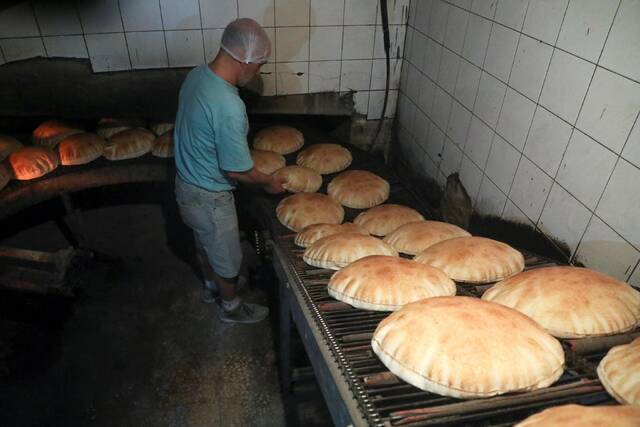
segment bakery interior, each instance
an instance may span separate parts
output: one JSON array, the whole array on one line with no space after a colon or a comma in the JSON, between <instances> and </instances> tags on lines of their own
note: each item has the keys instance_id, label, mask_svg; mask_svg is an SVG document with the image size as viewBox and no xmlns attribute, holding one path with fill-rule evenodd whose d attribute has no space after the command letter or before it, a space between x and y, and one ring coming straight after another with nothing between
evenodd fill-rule
<instances>
[{"instance_id":1,"label":"bakery interior","mask_svg":"<svg viewBox=\"0 0 640 427\"><path fill-rule=\"evenodd\" d=\"M385 426L640 425L640 94L640 1L628 0L128 0L29 1L9 0L0 5L0 426L142 425L165 426ZM181 220L174 194L173 128L180 86L191 69L216 57L225 25L239 17L253 18L264 27L272 43L272 54L255 79L239 91L249 116L249 146L255 165L287 178L290 192L275 196L241 185L235 192L243 255L241 297L270 307L269 318L252 326L221 323L214 305L201 302L202 278L197 266L193 235Z\"/></svg>"}]
</instances>

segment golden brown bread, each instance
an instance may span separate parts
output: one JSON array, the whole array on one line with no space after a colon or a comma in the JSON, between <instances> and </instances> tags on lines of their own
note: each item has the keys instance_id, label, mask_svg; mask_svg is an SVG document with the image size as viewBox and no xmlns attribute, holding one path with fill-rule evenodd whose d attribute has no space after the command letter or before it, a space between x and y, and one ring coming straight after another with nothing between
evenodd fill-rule
<instances>
[{"instance_id":1,"label":"golden brown bread","mask_svg":"<svg viewBox=\"0 0 640 427\"><path fill-rule=\"evenodd\" d=\"M385 236L405 224L418 221L424 220L424 218L420 213L413 209L405 206L394 204L384 204L369 209L361 213L355 218L354 223L360 225L373 235L378 236Z\"/></svg>"},{"instance_id":2,"label":"golden brown bread","mask_svg":"<svg viewBox=\"0 0 640 427\"><path fill-rule=\"evenodd\" d=\"M298 246L306 248L321 238L334 234L351 232L366 235L370 235L367 231L361 227L353 223L333 224L324 224L315 224L307 226L296 235L294 243Z\"/></svg>"},{"instance_id":3,"label":"golden brown bread","mask_svg":"<svg viewBox=\"0 0 640 427\"><path fill-rule=\"evenodd\" d=\"M298 154L296 161L298 165L313 169L321 174L328 174L340 172L348 167L352 161L352 156L348 149L337 144L316 144L307 148Z\"/></svg>"},{"instance_id":4,"label":"golden brown bread","mask_svg":"<svg viewBox=\"0 0 640 427\"><path fill-rule=\"evenodd\" d=\"M470 297L449 296L423 299L406 305L383 320L375 330L372 341L372 349L389 370L400 378L421 389L442 395L460 398L473 398L488 397L514 391L525 391L548 387L560 377L564 368L564 354L561 344L531 319L517 311L497 304Z\"/></svg>"},{"instance_id":5,"label":"golden brown bread","mask_svg":"<svg viewBox=\"0 0 640 427\"><path fill-rule=\"evenodd\" d=\"M51 148L53 148L63 139L74 134L80 133L85 131L72 125L56 120L49 120L40 124L32 133L32 140L35 144Z\"/></svg>"},{"instance_id":6,"label":"golden brown bread","mask_svg":"<svg viewBox=\"0 0 640 427\"><path fill-rule=\"evenodd\" d=\"M86 164L100 157L103 153L106 142L96 134L90 133L80 133L65 138L58 144L58 152L60 159L60 163L64 166Z\"/></svg>"},{"instance_id":7,"label":"golden brown bread","mask_svg":"<svg viewBox=\"0 0 640 427\"><path fill-rule=\"evenodd\" d=\"M297 232L310 225L321 223L338 224L342 223L344 216L344 210L341 205L326 195L317 193L298 193L282 199L276 208L276 214L278 219L284 226L293 231Z\"/></svg>"},{"instance_id":8,"label":"golden brown bread","mask_svg":"<svg viewBox=\"0 0 640 427\"><path fill-rule=\"evenodd\" d=\"M389 196L389 183L382 178L370 172L361 170L351 170L342 173L331 180L328 186L328 194L344 206L356 209L366 209L380 204L387 200Z\"/></svg>"},{"instance_id":9,"label":"golden brown bread","mask_svg":"<svg viewBox=\"0 0 640 427\"><path fill-rule=\"evenodd\" d=\"M394 256L387 256L373 255L355 261L333 274L328 285L328 294L337 299L360 309L382 311L394 311L409 303L431 297L456 295L456 284L441 271L432 267Z\"/></svg>"},{"instance_id":10,"label":"golden brown bread","mask_svg":"<svg viewBox=\"0 0 640 427\"><path fill-rule=\"evenodd\" d=\"M0 134L0 162L5 160L12 152L22 147L22 143L16 139L8 135Z\"/></svg>"},{"instance_id":11,"label":"golden brown bread","mask_svg":"<svg viewBox=\"0 0 640 427\"><path fill-rule=\"evenodd\" d=\"M401 226L389 234L385 236L384 240L396 248L399 252L411 255L415 255L436 244L442 241L458 237L467 237L471 235L468 232L458 226L438 221L419 221L405 224Z\"/></svg>"},{"instance_id":12,"label":"golden brown bread","mask_svg":"<svg viewBox=\"0 0 640 427\"><path fill-rule=\"evenodd\" d=\"M357 260L370 255L381 255L398 256L398 253L389 245L377 238L356 233L340 233L321 238L305 249L303 256L303 260L308 264L317 267L337 270Z\"/></svg>"},{"instance_id":13,"label":"golden brown bread","mask_svg":"<svg viewBox=\"0 0 640 427\"><path fill-rule=\"evenodd\" d=\"M156 138L154 134L148 130L143 128L134 128L119 132L112 136L107 142L104 152L104 157L110 160L122 160L134 158L142 156L150 151L154 140Z\"/></svg>"},{"instance_id":14,"label":"golden brown bread","mask_svg":"<svg viewBox=\"0 0 640 427\"><path fill-rule=\"evenodd\" d=\"M11 166L14 177L19 180L28 180L40 177L56 169L59 164L59 159L53 150L47 147L39 146L23 147L13 152L9 157L9 163Z\"/></svg>"},{"instance_id":15,"label":"golden brown bread","mask_svg":"<svg viewBox=\"0 0 640 427\"><path fill-rule=\"evenodd\" d=\"M150 130L157 136L161 136L168 132L173 130L174 128L174 124L169 122L159 122L161 123L156 123L150 126Z\"/></svg>"},{"instance_id":16,"label":"golden brown bread","mask_svg":"<svg viewBox=\"0 0 640 427\"><path fill-rule=\"evenodd\" d=\"M615 427L636 427L640 426L640 407L632 406L628 405L624 406L612 405L614 406L585 406L573 404L552 407L531 416L513 427Z\"/></svg>"},{"instance_id":17,"label":"golden brown bread","mask_svg":"<svg viewBox=\"0 0 640 427\"><path fill-rule=\"evenodd\" d=\"M107 140L116 134L123 131L138 127L143 128L145 127L145 121L140 119L130 118L119 118L108 117L104 118L101 118L98 123L96 129L96 133L101 137Z\"/></svg>"},{"instance_id":18,"label":"golden brown bread","mask_svg":"<svg viewBox=\"0 0 640 427\"><path fill-rule=\"evenodd\" d=\"M259 171L265 174L270 175L277 170L283 168L286 164L285 158L280 154L270 151L261 150L253 149L251 152L251 156L254 163L254 167Z\"/></svg>"},{"instance_id":19,"label":"golden brown bread","mask_svg":"<svg viewBox=\"0 0 640 427\"><path fill-rule=\"evenodd\" d=\"M640 338L636 338L635 340L627 344L613 347L601 361L598 366L597 371L599 379L607 391L611 395L621 404L640 405Z\"/></svg>"},{"instance_id":20,"label":"golden brown bread","mask_svg":"<svg viewBox=\"0 0 640 427\"><path fill-rule=\"evenodd\" d=\"M255 136L253 140L253 147L256 149L271 151L284 155L292 153L300 149L304 143L304 135L298 130L289 126L282 126L273 126L260 130Z\"/></svg>"},{"instance_id":21,"label":"golden brown bread","mask_svg":"<svg viewBox=\"0 0 640 427\"><path fill-rule=\"evenodd\" d=\"M466 283L488 283L500 280L522 271L524 267L524 258L522 254L505 243L482 237L459 237L440 242L428 248L416 256L413 260L442 269L453 280Z\"/></svg>"},{"instance_id":22,"label":"golden brown bread","mask_svg":"<svg viewBox=\"0 0 640 427\"><path fill-rule=\"evenodd\" d=\"M173 132L174 131L170 130L166 132L155 138L152 144L151 152L153 156L164 158L169 158L174 157L174 143Z\"/></svg>"},{"instance_id":23,"label":"golden brown bread","mask_svg":"<svg viewBox=\"0 0 640 427\"><path fill-rule=\"evenodd\" d=\"M319 190L322 184L322 179L321 175L312 169L296 165L291 165L281 168L273 173L274 176L285 180L284 188L288 191L293 193L304 192L315 192Z\"/></svg>"},{"instance_id":24,"label":"golden brown bread","mask_svg":"<svg viewBox=\"0 0 640 427\"><path fill-rule=\"evenodd\" d=\"M640 293L625 283L596 271L577 267L559 266L531 270L516 275L495 285L483 294L483 299L493 301L513 308L531 317L554 336L565 338L576 338L609 335L626 331L636 327L640 321Z\"/></svg>"}]
</instances>

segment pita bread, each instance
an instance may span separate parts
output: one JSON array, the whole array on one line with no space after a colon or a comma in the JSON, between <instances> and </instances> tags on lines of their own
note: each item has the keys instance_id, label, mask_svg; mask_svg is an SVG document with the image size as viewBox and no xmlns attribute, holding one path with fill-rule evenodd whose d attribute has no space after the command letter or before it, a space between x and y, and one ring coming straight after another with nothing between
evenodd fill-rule
<instances>
[{"instance_id":1,"label":"pita bread","mask_svg":"<svg viewBox=\"0 0 640 427\"><path fill-rule=\"evenodd\" d=\"M40 177L56 169L59 164L59 160L54 151L47 147L41 147L30 146L23 147L13 152L9 157L9 161L15 178L19 180L28 180Z\"/></svg>"},{"instance_id":2,"label":"pita bread","mask_svg":"<svg viewBox=\"0 0 640 427\"><path fill-rule=\"evenodd\" d=\"M387 200L389 196L389 183L382 178L370 172L361 170L351 170L342 173L331 180L328 186L328 194L343 205L350 208L359 209L366 209L380 204Z\"/></svg>"},{"instance_id":3,"label":"pita bread","mask_svg":"<svg viewBox=\"0 0 640 427\"><path fill-rule=\"evenodd\" d=\"M456 284L441 271L435 268L398 257L373 255L355 261L337 272L332 276L328 285L328 294L334 298L361 309L380 311L394 311L409 303L431 297L456 295Z\"/></svg>"},{"instance_id":4,"label":"pita bread","mask_svg":"<svg viewBox=\"0 0 640 427\"><path fill-rule=\"evenodd\" d=\"M351 223L344 223L342 224L314 224L306 227L297 234L295 238L295 245L302 247L308 247L316 241L324 237L335 234L351 232L366 235L370 235L367 231L358 225Z\"/></svg>"},{"instance_id":5,"label":"pita bread","mask_svg":"<svg viewBox=\"0 0 640 427\"><path fill-rule=\"evenodd\" d=\"M12 152L22 147L22 143L16 139L8 135L0 134L0 162L5 160Z\"/></svg>"},{"instance_id":6,"label":"pita bread","mask_svg":"<svg viewBox=\"0 0 640 427\"><path fill-rule=\"evenodd\" d=\"M83 130L68 124L55 120L50 120L42 123L32 132L32 139L33 143L39 145L51 148L53 148L62 140L67 137L75 134L84 132Z\"/></svg>"},{"instance_id":7,"label":"pita bread","mask_svg":"<svg viewBox=\"0 0 640 427\"><path fill-rule=\"evenodd\" d=\"M285 158L281 155L277 153L269 151L261 150L251 150L251 156L254 163L254 167L259 171L265 174L269 175L273 174L277 170L283 168L286 164Z\"/></svg>"},{"instance_id":8,"label":"pita bread","mask_svg":"<svg viewBox=\"0 0 640 427\"><path fill-rule=\"evenodd\" d=\"M81 133L67 137L60 142L58 146L58 152L61 164L66 166L71 165L79 165L88 163L100 157L103 153L106 142L102 138L95 134L89 133Z\"/></svg>"},{"instance_id":9,"label":"pita bread","mask_svg":"<svg viewBox=\"0 0 640 427\"><path fill-rule=\"evenodd\" d=\"M467 231L455 225L438 221L419 221L405 224L385 236L384 241L390 244L400 252L411 255L415 255L436 244L442 241L458 237L465 237L472 236Z\"/></svg>"},{"instance_id":10,"label":"pita bread","mask_svg":"<svg viewBox=\"0 0 640 427\"><path fill-rule=\"evenodd\" d=\"M321 268L337 270L359 259L372 255L379 255L398 256L398 253L389 245L377 238L356 233L342 233L335 234L319 239L306 249L303 255L303 259L307 264Z\"/></svg>"},{"instance_id":11,"label":"pita bread","mask_svg":"<svg viewBox=\"0 0 640 427\"><path fill-rule=\"evenodd\" d=\"M298 165L310 168L321 174L327 174L336 173L348 168L352 161L352 156L348 149L337 144L316 144L307 148L298 154L296 161Z\"/></svg>"},{"instance_id":12,"label":"pita bread","mask_svg":"<svg viewBox=\"0 0 640 427\"><path fill-rule=\"evenodd\" d=\"M11 178L11 174L7 167L4 164L0 164L0 190L1 190L7 185Z\"/></svg>"},{"instance_id":13,"label":"pita bread","mask_svg":"<svg viewBox=\"0 0 640 427\"><path fill-rule=\"evenodd\" d=\"M107 142L104 152L104 157L110 160L122 160L134 158L142 156L150 151L154 140L156 138L154 134L147 130L142 128L135 128L122 131L112 136Z\"/></svg>"},{"instance_id":14,"label":"pita bread","mask_svg":"<svg viewBox=\"0 0 640 427\"><path fill-rule=\"evenodd\" d=\"M157 123L150 126L150 130L157 136L161 136L170 131L174 129L174 123L164 122L162 123Z\"/></svg>"},{"instance_id":15,"label":"pita bread","mask_svg":"<svg viewBox=\"0 0 640 427\"><path fill-rule=\"evenodd\" d=\"M483 299L505 305L520 311L534 319L552 335L563 338L577 338L617 334L635 328L640 321L640 293L627 284L598 272L584 268L561 266L530 270L516 275L495 285L483 294Z\"/></svg>"},{"instance_id":16,"label":"pita bread","mask_svg":"<svg viewBox=\"0 0 640 427\"><path fill-rule=\"evenodd\" d=\"M366 211L361 213L355 218L354 223L360 225L373 235L378 236L385 236L394 231L401 226L408 223L424 220L424 218L420 213L413 209L405 206L394 204L384 204L372 208Z\"/></svg>"},{"instance_id":17,"label":"pita bread","mask_svg":"<svg viewBox=\"0 0 640 427\"><path fill-rule=\"evenodd\" d=\"M564 353L560 342L544 331L536 322L517 311L497 304L471 297L450 296L423 299L406 305L383 320L375 330L372 341L373 350L388 369L403 380L423 390L457 398L482 398L517 391L527 391L547 387L553 383L562 375L564 367Z\"/></svg>"},{"instance_id":18,"label":"pita bread","mask_svg":"<svg viewBox=\"0 0 640 427\"><path fill-rule=\"evenodd\" d=\"M287 197L280 201L276 209L276 214L278 219L284 226L293 231L297 232L310 225L320 223L339 224L343 221L344 215L344 210L341 205L336 202L327 195L315 193L299 193Z\"/></svg>"},{"instance_id":19,"label":"pita bread","mask_svg":"<svg viewBox=\"0 0 640 427\"><path fill-rule=\"evenodd\" d=\"M283 179L286 181L285 188L290 192L296 193L299 192L315 192L319 190L322 184L322 176L313 169L295 165L289 165L291 166L286 166L274 172L273 175Z\"/></svg>"},{"instance_id":20,"label":"pita bread","mask_svg":"<svg viewBox=\"0 0 640 427\"><path fill-rule=\"evenodd\" d=\"M625 427L636 427L640 426L640 407L630 406L585 406L573 404L569 404L550 408L529 417L523 421L515 425L515 427L602 427L606 426Z\"/></svg>"},{"instance_id":21,"label":"pita bread","mask_svg":"<svg viewBox=\"0 0 640 427\"><path fill-rule=\"evenodd\" d=\"M300 149L304 143L304 136L300 131L292 127L286 126L273 126L260 130L255 136L253 142L253 147L256 149L271 151L284 155L292 153Z\"/></svg>"},{"instance_id":22,"label":"pita bread","mask_svg":"<svg viewBox=\"0 0 640 427\"><path fill-rule=\"evenodd\" d=\"M520 252L506 244L495 240L481 237L459 237L440 242L428 248L416 256L413 260L442 269L451 279L458 282L479 284L495 282L520 272L524 269L524 257Z\"/></svg>"},{"instance_id":23,"label":"pita bread","mask_svg":"<svg viewBox=\"0 0 640 427\"><path fill-rule=\"evenodd\" d=\"M107 118L101 118L97 125L96 133L106 140L110 138L116 134L126 130L132 129L137 127L144 128L145 126L145 121L138 119Z\"/></svg>"},{"instance_id":24,"label":"pita bread","mask_svg":"<svg viewBox=\"0 0 640 427\"><path fill-rule=\"evenodd\" d=\"M174 143L173 132L174 131L170 130L159 136L153 141L151 151L152 155L163 158L169 158L174 157Z\"/></svg>"},{"instance_id":25,"label":"pita bread","mask_svg":"<svg viewBox=\"0 0 640 427\"><path fill-rule=\"evenodd\" d=\"M612 396L621 404L640 405L640 338L636 338L635 340L627 344L613 347L601 361L598 366L597 370L599 379L607 391Z\"/></svg>"}]
</instances>

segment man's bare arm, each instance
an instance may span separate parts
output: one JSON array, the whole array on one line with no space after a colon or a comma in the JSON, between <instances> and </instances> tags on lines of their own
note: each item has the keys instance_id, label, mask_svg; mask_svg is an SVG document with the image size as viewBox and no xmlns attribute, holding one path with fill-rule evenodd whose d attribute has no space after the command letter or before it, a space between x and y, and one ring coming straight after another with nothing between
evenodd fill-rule
<instances>
[{"instance_id":1,"label":"man's bare arm","mask_svg":"<svg viewBox=\"0 0 640 427\"><path fill-rule=\"evenodd\" d=\"M237 172L225 171L226 175L230 178L245 184L259 186L263 187L266 192L274 194L282 193L285 189L282 184L286 184L284 180L273 176L262 173L255 168L249 170L244 172Z\"/></svg>"}]
</instances>

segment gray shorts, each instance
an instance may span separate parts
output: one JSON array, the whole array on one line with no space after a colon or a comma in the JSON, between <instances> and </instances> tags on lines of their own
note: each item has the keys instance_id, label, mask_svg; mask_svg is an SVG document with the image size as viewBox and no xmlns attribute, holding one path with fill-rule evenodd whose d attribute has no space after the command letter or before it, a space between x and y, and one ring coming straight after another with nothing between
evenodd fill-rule
<instances>
[{"instance_id":1,"label":"gray shorts","mask_svg":"<svg viewBox=\"0 0 640 427\"><path fill-rule=\"evenodd\" d=\"M239 274L242 258L242 253L240 243L237 217L233 193L230 191L212 192L187 183L176 176L175 185L176 198L181 216L185 224L193 230L198 249L203 250L206 254L210 264L216 274L224 278L234 278Z\"/></svg>"}]
</instances>

